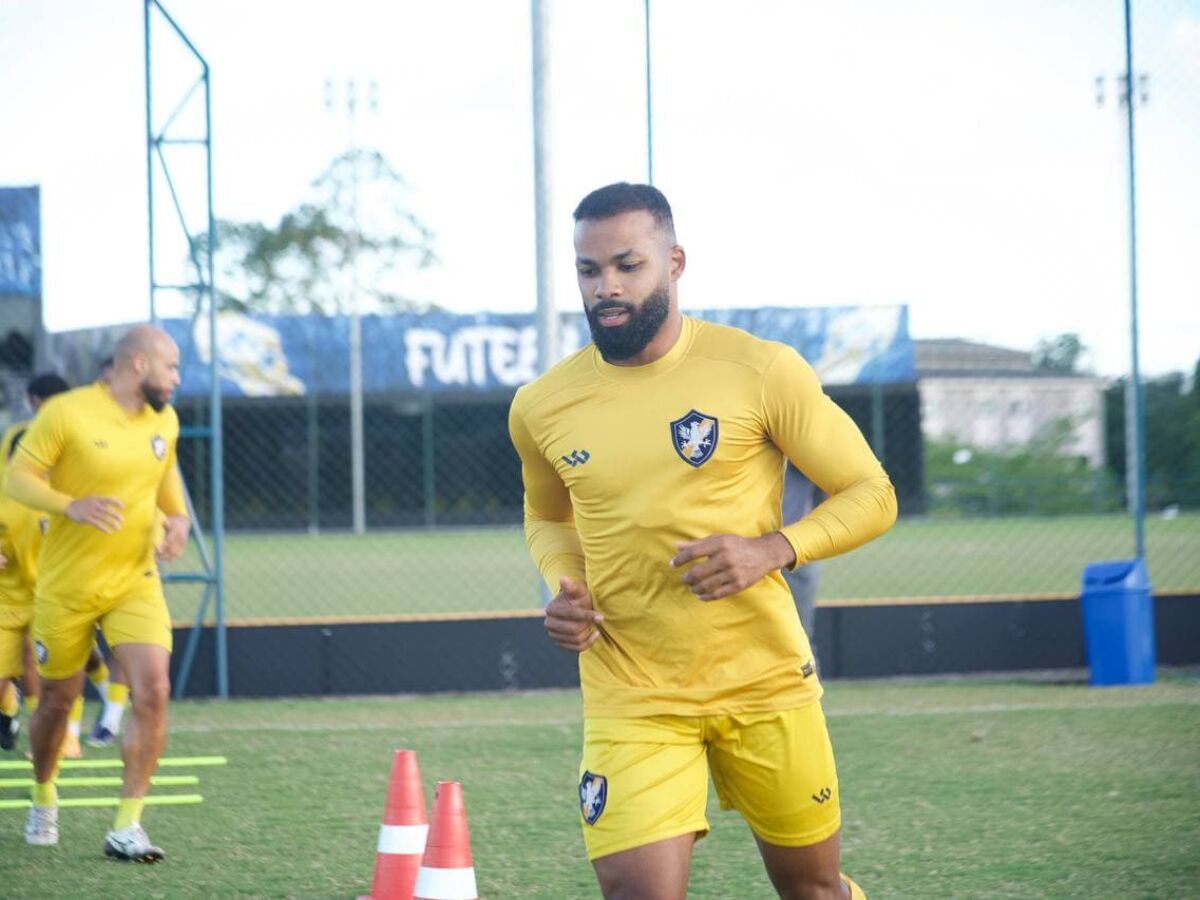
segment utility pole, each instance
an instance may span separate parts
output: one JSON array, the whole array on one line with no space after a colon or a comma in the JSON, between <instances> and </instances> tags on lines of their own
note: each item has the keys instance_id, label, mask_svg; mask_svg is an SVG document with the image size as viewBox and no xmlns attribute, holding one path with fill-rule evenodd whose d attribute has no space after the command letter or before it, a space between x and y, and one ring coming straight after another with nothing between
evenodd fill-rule
<instances>
[{"instance_id":1,"label":"utility pole","mask_svg":"<svg viewBox=\"0 0 1200 900\"><path fill-rule=\"evenodd\" d=\"M365 477L362 368L362 343L359 292L358 257L361 226L359 212L359 170L360 154L357 138L357 120L359 108L359 87L356 79L347 79L342 100L348 123L348 155L351 166L351 181L350 282L348 302L349 322L349 373L351 452L352 518L354 533L360 535L366 532L365 511ZM367 86L367 104L369 112L378 113L378 83L372 79ZM332 80L326 80L326 108L332 114L336 114L335 90Z\"/></svg>"},{"instance_id":2,"label":"utility pole","mask_svg":"<svg viewBox=\"0 0 1200 900\"><path fill-rule=\"evenodd\" d=\"M1146 105L1149 99L1147 74L1134 72L1132 55L1132 24L1129 0L1124 1L1125 69L1114 78L1124 140L1126 171L1126 196L1128 220L1128 257L1130 324L1130 380L1125 393L1125 447L1127 508L1135 519L1135 552L1138 559L1145 560L1145 487L1146 477L1144 415L1140 375L1139 346L1136 184L1134 111L1137 107ZM1095 81L1097 106L1106 106L1105 77L1098 75Z\"/></svg>"},{"instance_id":3,"label":"utility pole","mask_svg":"<svg viewBox=\"0 0 1200 900\"><path fill-rule=\"evenodd\" d=\"M553 292L552 241L550 230L550 191L547 126L548 112L548 14L546 0L531 0L532 52L532 81L536 282L537 303L538 370L543 373L559 359L559 330Z\"/></svg>"},{"instance_id":4,"label":"utility pole","mask_svg":"<svg viewBox=\"0 0 1200 900\"><path fill-rule=\"evenodd\" d=\"M654 160L652 82L651 49L651 19L650 0L644 0L644 42L645 74L646 120L647 170L647 183L653 185L654 181Z\"/></svg>"}]
</instances>

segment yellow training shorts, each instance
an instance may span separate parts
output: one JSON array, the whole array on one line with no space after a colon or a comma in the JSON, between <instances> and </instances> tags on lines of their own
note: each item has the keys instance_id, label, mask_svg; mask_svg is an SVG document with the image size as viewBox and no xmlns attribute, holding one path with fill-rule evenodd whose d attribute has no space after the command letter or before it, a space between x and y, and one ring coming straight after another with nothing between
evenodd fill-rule
<instances>
[{"instance_id":1,"label":"yellow training shorts","mask_svg":"<svg viewBox=\"0 0 1200 900\"><path fill-rule=\"evenodd\" d=\"M585 844L590 860L688 833L707 834L708 773L710 769L722 809L737 809L760 839L776 846L806 846L830 838L841 826L837 775L823 712L818 701L800 708L764 713L697 717L589 718L584 722L584 750L580 770L579 797Z\"/></svg>"},{"instance_id":2,"label":"yellow training shorts","mask_svg":"<svg viewBox=\"0 0 1200 900\"><path fill-rule=\"evenodd\" d=\"M31 605L14 605L0 604L0 678L12 678L20 676L23 671L23 645L31 623L33 610Z\"/></svg>"},{"instance_id":3,"label":"yellow training shorts","mask_svg":"<svg viewBox=\"0 0 1200 900\"><path fill-rule=\"evenodd\" d=\"M101 604L94 600L67 599L38 595L36 599L33 625L34 651L39 673L48 679L64 679L82 670L86 662L95 637L95 627L98 622L110 649L126 643L140 643L161 646L170 652L172 648L172 635L168 609L160 590Z\"/></svg>"}]
</instances>

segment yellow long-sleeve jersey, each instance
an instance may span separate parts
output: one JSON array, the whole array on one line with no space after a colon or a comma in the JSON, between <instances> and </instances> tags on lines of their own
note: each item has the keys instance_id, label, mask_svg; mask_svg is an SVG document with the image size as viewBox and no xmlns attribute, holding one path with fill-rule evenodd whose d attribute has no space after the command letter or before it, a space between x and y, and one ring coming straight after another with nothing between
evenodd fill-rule
<instances>
[{"instance_id":1,"label":"yellow long-sleeve jersey","mask_svg":"<svg viewBox=\"0 0 1200 900\"><path fill-rule=\"evenodd\" d=\"M175 461L179 425L175 410L169 406L157 413L147 405L136 416L118 405L105 384L94 384L57 395L46 402L23 437L5 476L5 490L13 499L53 514L39 559L37 595L69 599L102 601L161 590L154 556L156 516L159 509L167 515L187 514ZM123 502L121 529L109 534L72 521L63 514L70 501L88 496L111 496Z\"/></svg>"},{"instance_id":2,"label":"yellow long-sleeve jersey","mask_svg":"<svg viewBox=\"0 0 1200 900\"><path fill-rule=\"evenodd\" d=\"M794 708L820 697L820 688L789 590L777 571L736 595L708 603L695 598L670 563L679 543L721 533L753 537L780 530L795 550L797 565L847 551L888 530L897 515L893 485L852 420L825 395L809 365L790 347L758 339L743 331L684 317L680 338L668 353L649 365L625 367L607 364L590 344L517 392L510 411L510 433L523 465L526 543L552 593L563 575L585 580L603 620L601 638L579 657L586 716L701 715ZM799 523L781 523L782 478L785 455L829 497Z\"/></svg>"}]
</instances>

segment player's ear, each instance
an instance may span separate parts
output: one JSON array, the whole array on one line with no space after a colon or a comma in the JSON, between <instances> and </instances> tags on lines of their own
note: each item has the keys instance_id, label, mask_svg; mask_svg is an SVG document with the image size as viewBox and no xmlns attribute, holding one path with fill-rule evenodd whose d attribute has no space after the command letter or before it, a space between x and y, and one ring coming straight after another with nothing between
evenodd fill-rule
<instances>
[{"instance_id":1,"label":"player's ear","mask_svg":"<svg viewBox=\"0 0 1200 900\"><path fill-rule=\"evenodd\" d=\"M671 280L678 280L683 273L686 265L686 255L684 249L679 245L673 245L669 252L669 271Z\"/></svg>"}]
</instances>

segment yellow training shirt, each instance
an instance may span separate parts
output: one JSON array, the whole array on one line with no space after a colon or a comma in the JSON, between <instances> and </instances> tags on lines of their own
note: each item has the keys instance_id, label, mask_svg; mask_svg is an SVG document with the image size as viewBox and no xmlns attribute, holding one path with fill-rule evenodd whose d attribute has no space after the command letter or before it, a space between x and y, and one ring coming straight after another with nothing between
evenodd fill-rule
<instances>
[{"instance_id":1,"label":"yellow training shirt","mask_svg":"<svg viewBox=\"0 0 1200 900\"><path fill-rule=\"evenodd\" d=\"M680 338L667 354L647 366L610 366L590 344L517 392L510 411L510 433L523 463L527 543L552 594L563 574L586 580L595 608L604 615L601 638L579 657L585 716L608 717L754 712L803 706L821 694L790 591L777 571L735 596L702 602L680 580L685 570L670 567L678 543L725 532L751 538L782 530L801 564L849 550L884 532L895 521L896 507L892 484L851 419L825 395L809 365L789 346L761 340L743 331L684 317ZM781 523L784 454L829 497L799 523Z\"/></svg>"},{"instance_id":2,"label":"yellow training shirt","mask_svg":"<svg viewBox=\"0 0 1200 900\"><path fill-rule=\"evenodd\" d=\"M44 530L48 522L47 517L19 503L0 491L0 551L7 562L0 571L0 605L32 605L37 571L37 556ZM0 439L0 485L4 484L2 477L11 455L14 441L28 429L30 421L23 421L10 426Z\"/></svg>"},{"instance_id":3,"label":"yellow training shirt","mask_svg":"<svg viewBox=\"0 0 1200 900\"><path fill-rule=\"evenodd\" d=\"M112 535L70 520L61 511L63 497L59 498L40 556L37 595L57 598L105 601L162 590L154 557L156 508L169 515L186 514L174 461L179 428L176 412L169 406L156 413L148 404L136 415L117 404L107 385L97 383L54 396L42 407L21 442L6 477L7 491L32 503L33 499L13 477L30 473L49 478L49 490L74 500L89 496L112 496L124 503L122 527Z\"/></svg>"}]
</instances>

